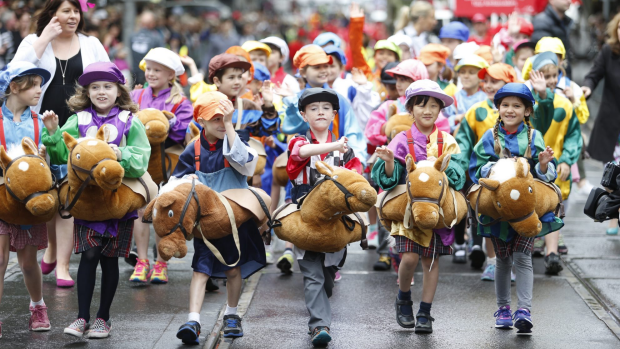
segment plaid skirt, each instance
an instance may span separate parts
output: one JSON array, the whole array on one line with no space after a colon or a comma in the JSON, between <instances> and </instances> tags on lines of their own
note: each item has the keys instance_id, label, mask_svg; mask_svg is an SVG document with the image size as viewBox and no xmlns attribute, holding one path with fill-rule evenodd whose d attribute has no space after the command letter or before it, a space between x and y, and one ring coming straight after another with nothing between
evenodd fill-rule
<instances>
[{"instance_id":1,"label":"plaid skirt","mask_svg":"<svg viewBox=\"0 0 620 349\"><path fill-rule=\"evenodd\" d=\"M497 256L502 259L506 258L510 256L515 252L521 252L527 255L531 255L535 238L529 238L516 234L514 238L510 242L506 242L498 238L494 237L490 238L493 244L494 249Z\"/></svg>"},{"instance_id":2,"label":"plaid skirt","mask_svg":"<svg viewBox=\"0 0 620 349\"><path fill-rule=\"evenodd\" d=\"M436 257L442 255L449 255L453 254L452 247L443 245L441 238L438 234L434 233L428 248L420 245L409 239L404 236L394 236L396 242L396 246L399 253L410 252L416 253L422 257L426 257L431 258L434 256Z\"/></svg>"},{"instance_id":3,"label":"plaid skirt","mask_svg":"<svg viewBox=\"0 0 620 349\"><path fill-rule=\"evenodd\" d=\"M88 250L93 247L102 246L102 255L109 257L128 257L131 250L134 220L130 219L131 220L121 221L118 224L118 233L116 237L108 233L102 234L83 225L74 224L74 253L78 254Z\"/></svg>"},{"instance_id":4,"label":"plaid skirt","mask_svg":"<svg viewBox=\"0 0 620 349\"><path fill-rule=\"evenodd\" d=\"M10 224L0 220L0 235L8 235L10 243L10 251L15 252L22 249L27 245L36 246L38 250L44 249L48 247L48 240L46 224L40 224L31 226L31 228L26 230L22 229L19 225Z\"/></svg>"}]
</instances>

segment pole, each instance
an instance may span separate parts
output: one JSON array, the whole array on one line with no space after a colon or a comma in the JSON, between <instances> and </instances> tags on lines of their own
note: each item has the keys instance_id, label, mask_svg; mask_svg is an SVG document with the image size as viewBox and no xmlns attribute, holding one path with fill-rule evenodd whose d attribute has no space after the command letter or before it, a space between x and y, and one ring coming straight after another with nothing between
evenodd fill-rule
<instances>
[{"instance_id":1,"label":"pole","mask_svg":"<svg viewBox=\"0 0 620 349\"><path fill-rule=\"evenodd\" d=\"M124 0L123 26L123 40L124 46L131 54L131 36L133 32L135 27L136 15L136 0ZM129 66L132 66L132 58L130 53L128 56L128 62Z\"/></svg>"}]
</instances>

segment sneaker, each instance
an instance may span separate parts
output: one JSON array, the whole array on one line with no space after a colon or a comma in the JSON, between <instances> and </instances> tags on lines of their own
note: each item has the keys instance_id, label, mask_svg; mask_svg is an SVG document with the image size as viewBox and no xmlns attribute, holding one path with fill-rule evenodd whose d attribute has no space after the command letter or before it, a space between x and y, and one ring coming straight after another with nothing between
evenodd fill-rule
<instances>
[{"instance_id":1,"label":"sneaker","mask_svg":"<svg viewBox=\"0 0 620 349\"><path fill-rule=\"evenodd\" d=\"M558 245L558 252L560 255L564 255L568 254L568 248L565 243L563 237L563 236L560 232L559 236Z\"/></svg>"},{"instance_id":2,"label":"sneaker","mask_svg":"<svg viewBox=\"0 0 620 349\"><path fill-rule=\"evenodd\" d=\"M376 271L386 271L390 270L391 264L391 259L388 255L384 255L382 254L377 262L373 265L373 269Z\"/></svg>"},{"instance_id":3,"label":"sneaker","mask_svg":"<svg viewBox=\"0 0 620 349\"><path fill-rule=\"evenodd\" d=\"M432 323L435 319L430 316L430 314L422 312L418 312L416 316L415 333L418 334L429 334L433 332L432 327Z\"/></svg>"},{"instance_id":4,"label":"sneaker","mask_svg":"<svg viewBox=\"0 0 620 349\"><path fill-rule=\"evenodd\" d=\"M512 314L510 308L510 306L501 306L494 314L495 319L496 317L496 321L495 328L504 329L512 329L513 327Z\"/></svg>"},{"instance_id":5,"label":"sneaker","mask_svg":"<svg viewBox=\"0 0 620 349\"><path fill-rule=\"evenodd\" d=\"M515 273L511 270L511 282L516 282L516 277Z\"/></svg>"},{"instance_id":6,"label":"sneaker","mask_svg":"<svg viewBox=\"0 0 620 349\"><path fill-rule=\"evenodd\" d=\"M133 267L135 267L137 263L138 258L137 247L134 246L131 250L128 257L124 258L125 262L129 264Z\"/></svg>"},{"instance_id":7,"label":"sneaker","mask_svg":"<svg viewBox=\"0 0 620 349\"><path fill-rule=\"evenodd\" d=\"M294 262L294 258L292 254L293 253L284 253L278 260L276 267L280 269L282 273L287 274L291 274Z\"/></svg>"},{"instance_id":8,"label":"sneaker","mask_svg":"<svg viewBox=\"0 0 620 349\"><path fill-rule=\"evenodd\" d=\"M513 317L514 323L514 327L518 330L516 335L532 335L532 330L533 325L531 317L529 310L523 308L519 308L514 314Z\"/></svg>"},{"instance_id":9,"label":"sneaker","mask_svg":"<svg viewBox=\"0 0 620 349\"><path fill-rule=\"evenodd\" d=\"M373 250L378 248L379 242L378 235L378 231L373 231L368 234L367 237L368 248Z\"/></svg>"},{"instance_id":10,"label":"sneaker","mask_svg":"<svg viewBox=\"0 0 620 349\"><path fill-rule=\"evenodd\" d=\"M154 284L164 284L168 283L167 267L167 263L165 262L161 262L157 261L154 266L150 273L150 282Z\"/></svg>"},{"instance_id":11,"label":"sneaker","mask_svg":"<svg viewBox=\"0 0 620 349\"><path fill-rule=\"evenodd\" d=\"M183 344L190 344L199 345L199 339L201 328L200 323L193 321L188 321L180 327L177 333L176 337L182 340Z\"/></svg>"},{"instance_id":12,"label":"sneaker","mask_svg":"<svg viewBox=\"0 0 620 349\"><path fill-rule=\"evenodd\" d=\"M578 192L582 195L588 196L592 190L593 189L593 185L587 180L583 180L586 182L578 189Z\"/></svg>"},{"instance_id":13,"label":"sneaker","mask_svg":"<svg viewBox=\"0 0 620 349\"><path fill-rule=\"evenodd\" d=\"M269 265L274 263L274 258L272 253L267 251L266 254L266 264Z\"/></svg>"},{"instance_id":14,"label":"sneaker","mask_svg":"<svg viewBox=\"0 0 620 349\"><path fill-rule=\"evenodd\" d=\"M481 280L484 281L495 281L495 269L496 265L492 264L491 265L487 265L481 277Z\"/></svg>"},{"instance_id":15,"label":"sneaker","mask_svg":"<svg viewBox=\"0 0 620 349\"><path fill-rule=\"evenodd\" d=\"M147 281L147 277L149 273L150 266L149 261L148 259L138 259L137 263L133 272L129 280L129 281L133 282L146 283Z\"/></svg>"},{"instance_id":16,"label":"sneaker","mask_svg":"<svg viewBox=\"0 0 620 349\"><path fill-rule=\"evenodd\" d=\"M467 261L467 255L466 250L464 245L456 245L455 243L454 248L453 263L461 264L465 264Z\"/></svg>"},{"instance_id":17,"label":"sneaker","mask_svg":"<svg viewBox=\"0 0 620 349\"><path fill-rule=\"evenodd\" d=\"M554 253L549 253L551 254L547 255L544 259L546 271L544 272L549 275L558 275L560 271L564 270L563 269L562 265L560 263L560 257Z\"/></svg>"},{"instance_id":18,"label":"sneaker","mask_svg":"<svg viewBox=\"0 0 620 349\"><path fill-rule=\"evenodd\" d=\"M618 235L619 228L617 227L613 228L609 228L606 230L606 234L609 235L613 236Z\"/></svg>"},{"instance_id":19,"label":"sneaker","mask_svg":"<svg viewBox=\"0 0 620 349\"><path fill-rule=\"evenodd\" d=\"M534 241L532 256L537 257L543 257L544 255L545 242L543 238L540 237L536 237Z\"/></svg>"},{"instance_id":20,"label":"sneaker","mask_svg":"<svg viewBox=\"0 0 620 349\"><path fill-rule=\"evenodd\" d=\"M243 332L241 324L242 319L237 315L225 315L223 319L225 325L223 331L225 338L232 337L243 337Z\"/></svg>"},{"instance_id":21,"label":"sneaker","mask_svg":"<svg viewBox=\"0 0 620 349\"><path fill-rule=\"evenodd\" d=\"M87 332L86 335L87 338L106 338L110 335L111 327L111 320L106 321L101 318L97 318L94 323Z\"/></svg>"},{"instance_id":22,"label":"sneaker","mask_svg":"<svg viewBox=\"0 0 620 349\"><path fill-rule=\"evenodd\" d=\"M469 258L471 262L471 267L475 269L481 269L483 266L486 259L485 253L482 251L481 246L477 245L473 246L469 255Z\"/></svg>"},{"instance_id":23,"label":"sneaker","mask_svg":"<svg viewBox=\"0 0 620 349\"><path fill-rule=\"evenodd\" d=\"M81 338L86 331L87 329L88 331L89 325L84 318L79 318L72 323L67 327L63 330L64 334L66 334L74 336Z\"/></svg>"},{"instance_id":24,"label":"sneaker","mask_svg":"<svg viewBox=\"0 0 620 349\"><path fill-rule=\"evenodd\" d=\"M331 340L332 339L329 330L330 332L329 327L319 326L312 331L311 337L312 343L314 347L326 347Z\"/></svg>"},{"instance_id":25,"label":"sneaker","mask_svg":"<svg viewBox=\"0 0 620 349\"><path fill-rule=\"evenodd\" d=\"M38 305L34 307L31 306L29 307L31 315L29 321L29 330L37 332L42 331L49 331L51 328L50 322L47 313L47 307L44 305Z\"/></svg>"},{"instance_id":26,"label":"sneaker","mask_svg":"<svg viewBox=\"0 0 620 349\"><path fill-rule=\"evenodd\" d=\"M335 277L334 281L337 282L341 280L342 278L341 273L340 275L339 271L336 271L335 276Z\"/></svg>"}]
</instances>

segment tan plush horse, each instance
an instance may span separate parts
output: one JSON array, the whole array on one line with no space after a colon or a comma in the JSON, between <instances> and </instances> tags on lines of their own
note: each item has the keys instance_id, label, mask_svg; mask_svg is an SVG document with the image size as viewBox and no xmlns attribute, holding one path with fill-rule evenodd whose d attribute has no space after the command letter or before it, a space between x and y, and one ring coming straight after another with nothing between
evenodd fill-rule
<instances>
[{"instance_id":1,"label":"tan plush horse","mask_svg":"<svg viewBox=\"0 0 620 349\"><path fill-rule=\"evenodd\" d=\"M527 159L518 157L517 162L513 159L501 159L494 165L489 174L489 178L481 178L478 185L473 185L468 194L468 199L471 206L477 213L491 217L494 221L485 225L490 225L499 221L508 222L515 231L525 237L533 237L539 234L543 228L539 217L549 212L554 212L558 215L563 216L563 206L559 189L553 183L546 183L532 177Z\"/></svg>"},{"instance_id":2,"label":"tan plush horse","mask_svg":"<svg viewBox=\"0 0 620 349\"><path fill-rule=\"evenodd\" d=\"M50 169L45 160L39 156L37 146L30 138L23 138L21 144L24 153L12 158L8 155L4 148L0 146L0 165L3 171L3 177L0 177L0 219L8 223L23 225L40 224L50 221L56 213L58 208L58 195Z\"/></svg>"},{"instance_id":3,"label":"tan plush horse","mask_svg":"<svg viewBox=\"0 0 620 349\"><path fill-rule=\"evenodd\" d=\"M319 160L316 164L317 171L327 177L315 186L304 198L299 209L293 204L282 206L274 214L274 220L279 221L282 226L275 226L274 231L279 238L292 243L301 249L319 252L337 252L343 249L347 244L365 239L365 230L368 223L364 222L360 215L355 216L357 212L366 212L376 203L377 195L375 191L364 177L353 171L340 168L334 168Z\"/></svg>"},{"instance_id":4,"label":"tan plush horse","mask_svg":"<svg viewBox=\"0 0 620 349\"><path fill-rule=\"evenodd\" d=\"M168 260L173 257L182 258L187 254L186 240L194 238L215 239L222 238L233 233L231 219L237 228L247 221L253 219L259 227L267 222L267 218L256 197L250 190L258 194L268 207L271 203L270 197L260 189L231 189L218 193L197 181L192 185L191 180L181 179L170 183L163 187L159 196L146 207L144 215L145 219L152 219L153 224L156 234L162 238L158 245L158 251L164 260ZM232 215L227 212L227 204ZM208 241L204 243L211 248Z\"/></svg>"},{"instance_id":5,"label":"tan plush horse","mask_svg":"<svg viewBox=\"0 0 620 349\"><path fill-rule=\"evenodd\" d=\"M387 116L388 120L385 124L385 134L388 139L389 140L393 139L398 133L409 130L413 124L413 117L408 113L398 113L396 104L394 103L389 106Z\"/></svg>"},{"instance_id":6,"label":"tan plush horse","mask_svg":"<svg viewBox=\"0 0 620 349\"><path fill-rule=\"evenodd\" d=\"M65 131L63 135L64 141L69 151L67 180L61 184L59 196L61 207L61 213L65 214L67 210L74 218L95 221L123 218L126 214L145 206L149 196L154 196L157 190L147 173L142 179L149 188L144 193L140 194L132 189L133 185L126 182L133 183L139 179L125 179L123 168L117 160L116 155L105 140L107 131L104 124L97 132L96 138L84 138L78 141Z\"/></svg>"},{"instance_id":7,"label":"tan plush horse","mask_svg":"<svg viewBox=\"0 0 620 349\"><path fill-rule=\"evenodd\" d=\"M152 108L148 108L140 111L136 115L143 124L151 147L151 154L149 160L148 172L155 183L167 182L170 175L174 171L180 155L184 149L181 145L176 145L165 149L165 142L168 137L170 127L169 122L169 118L173 118L175 115L168 111L162 111Z\"/></svg>"}]
</instances>

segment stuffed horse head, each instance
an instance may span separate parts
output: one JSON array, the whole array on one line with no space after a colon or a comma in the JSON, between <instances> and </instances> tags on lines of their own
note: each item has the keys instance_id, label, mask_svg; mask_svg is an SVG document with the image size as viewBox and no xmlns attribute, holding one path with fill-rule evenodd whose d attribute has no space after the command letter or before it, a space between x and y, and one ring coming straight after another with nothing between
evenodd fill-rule
<instances>
[{"instance_id":1,"label":"stuffed horse head","mask_svg":"<svg viewBox=\"0 0 620 349\"><path fill-rule=\"evenodd\" d=\"M68 162L69 178L69 184L73 187L79 187L79 183L83 182L89 175L89 170L95 182L89 185L97 185L103 189L112 191L120 187L124 174L124 169L117 160L115 153L106 141L109 132L104 124L98 131L95 138L83 138L78 141L65 131L63 137L70 154Z\"/></svg>"},{"instance_id":2,"label":"stuffed horse head","mask_svg":"<svg viewBox=\"0 0 620 349\"><path fill-rule=\"evenodd\" d=\"M0 165L4 173L4 183L7 189L7 205L13 201L15 205L25 205L26 209L34 216L49 220L52 219L58 207L58 201L56 196L49 193L52 189L54 183L50 169L45 160L39 156L37 146L31 139L26 137L22 139L21 146L23 150L23 156L19 156L12 159L2 147L0 147Z\"/></svg>"},{"instance_id":3,"label":"stuffed horse head","mask_svg":"<svg viewBox=\"0 0 620 349\"><path fill-rule=\"evenodd\" d=\"M448 199L448 187L447 178L444 173L451 159L451 154L443 154L435 162L423 160L415 164L412 157L409 153L406 158L407 180L406 184L411 205L411 213L417 226L423 229L432 229L436 227L439 221L439 210L444 200Z\"/></svg>"},{"instance_id":4,"label":"stuffed horse head","mask_svg":"<svg viewBox=\"0 0 620 349\"><path fill-rule=\"evenodd\" d=\"M394 138L398 133L409 130L413 124L413 119L411 115L407 113L399 113L391 116L385 124L385 133L386 137L390 140Z\"/></svg>"},{"instance_id":5,"label":"stuffed horse head","mask_svg":"<svg viewBox=\"0 0 620 349\"><path fill-rule=\"evenodd\" d=\"M142 110L136 114L145 127L146 134L150 144L160 144L164 142L168 136L170 126L169 121L175 115L167 111L162 111L152 108L148 108Z\"/></svg>"}]
</instances>

